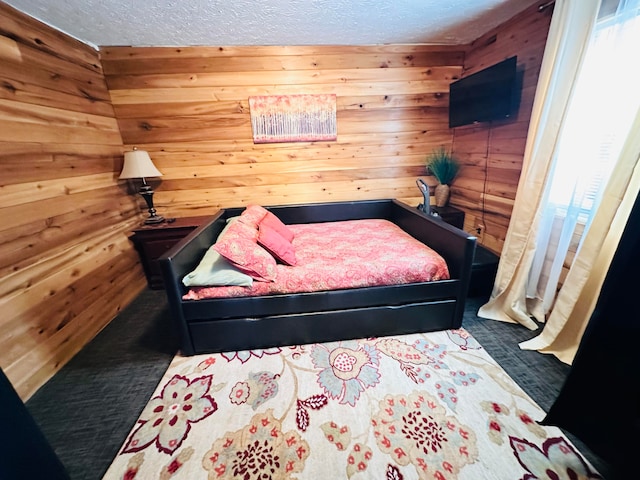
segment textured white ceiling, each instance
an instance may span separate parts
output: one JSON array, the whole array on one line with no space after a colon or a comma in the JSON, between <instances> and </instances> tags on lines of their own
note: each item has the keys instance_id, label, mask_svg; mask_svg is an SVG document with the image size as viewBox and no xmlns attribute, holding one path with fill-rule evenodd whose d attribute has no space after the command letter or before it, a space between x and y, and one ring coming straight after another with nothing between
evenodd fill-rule
<instances>
[{"instance_id":1,"label":"textured white ceiling","mask_svg":"<svg viewBox=\"0 0 640 480\"><path fill-rule=\"evenodd\" d=\"M135 46L240 45L361 45L422 43L461 44L469 42L533 4L546 2L530 0L145 0L4 0L8 4L25 13L92 46L130 45Z\"/></svg>"}]
</instances>

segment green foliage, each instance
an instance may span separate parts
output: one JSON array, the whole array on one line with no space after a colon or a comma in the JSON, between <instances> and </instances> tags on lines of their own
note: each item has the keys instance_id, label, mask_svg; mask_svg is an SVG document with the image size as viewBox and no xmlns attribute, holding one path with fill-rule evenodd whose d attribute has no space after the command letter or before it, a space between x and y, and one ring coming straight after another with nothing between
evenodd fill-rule
<instances>
[{"instance_id":1,"label":"green foliage","mask_svg":"<svg viewBox=\"0 0 640 480\"><path fill-rule=\"evenodd\" d=\"M460 167L458 160L456 159L442 147L440 147L427 156L426 163L427 171L433 174L439 183L449 185L458 174Z\"/></svg>"}]
</instances>

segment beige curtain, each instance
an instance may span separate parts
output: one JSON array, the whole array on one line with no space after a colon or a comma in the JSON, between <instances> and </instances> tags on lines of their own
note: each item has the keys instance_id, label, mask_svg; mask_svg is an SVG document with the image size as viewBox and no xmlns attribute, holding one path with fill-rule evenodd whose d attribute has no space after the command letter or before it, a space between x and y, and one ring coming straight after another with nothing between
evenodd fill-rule
<instances>
[{"instance_id":1,"label":"beige curtain","mask_svg":"<svg viewBox=\"0 0 640 480\"><path fill-rule=\"evenodd\" d=\"M540 303L526 298L526 286L536 246L536 239L541 214L544 185L548 177L560 130L574 86L574 81L582 61L599 7L599 1L572 2L557 0L533 111L523 171L495 285L490 301L479 310L480 317L506 321L516 321L534 330L538 325L530 318ZM640 188L640 168L637 163L640 152L640 113L636 113L636 117L593 220L553 306L541 335L520 345L524 349L530 349L553 354L566 363L571 363L595 305L606 274L633 204ZM566 58L572 58L575 62L565 63Z\"/></svg>"},{"instance_id":2,"label":"beige curtain","mask_svg":"<svg viewBox=\"0 0 640 480\"><path fill-rule=\"evenodd\" d=\"M533 331L539 327L531 318L526 299L526 284L536 247L536 238L542 207L541 202L559 135L560 126L566 114L574 84L578 74L598 12L600 0L557 0L554 9L532 111L523 165L509 227L503 248L492 294L487 304L481 307L478 313L480 317L514 323L520 323Z\"/></svg>"},{"instance_id":3,"label":"beige curtain","mask_svg":"<svg viewBox=\"0 0 640 480\"><path fill-rule=\"evenodd\" d=\"M554 354L565 363L572 362L589 319L594 309L602 286L633 205L640 190L640 110L639 110L615 168L593 222L565 280L541 335L526 342L520 343L521 348Z\"/></svg>"}]
</instances>

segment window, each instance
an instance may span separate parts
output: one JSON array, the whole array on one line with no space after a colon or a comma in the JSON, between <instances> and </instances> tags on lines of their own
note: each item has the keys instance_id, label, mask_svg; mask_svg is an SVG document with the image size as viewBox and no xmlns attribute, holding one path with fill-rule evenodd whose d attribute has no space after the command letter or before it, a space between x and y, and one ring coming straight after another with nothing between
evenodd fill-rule
<instances>
[{"instance_id":1,"label":"window","mask_svg":"<svg viewBox=\"0 0 640 480\"><path fill-rule=\"evenodd\" d=\"M598 20L565 117L556 150L549 183L544 198L545 206L537 238L536 252L529 277L527 297L541 299L545 314L551 310L563 269L580 247L581 240L588 229L640 105L640 56L637 51L640 44L640 0L620 0L617 7L608 0L603 0Z\"/></svg>"},{"instance_id":2,"label":"window","mask_svg":"<svg viewBox=\"0 0 640 480\"><path fill-rule=\"evenodd\" d=\"M558 207L560 214L571 206L580 208L582 216L597 208L599 194L605 186L640 103L640 65L637 48L640 43L640 4L638 0L628 1L622 0L616 12L599 20L573 95L564 128L562 132L549 193L549 201Z\"/></svg>"}]
</instances>

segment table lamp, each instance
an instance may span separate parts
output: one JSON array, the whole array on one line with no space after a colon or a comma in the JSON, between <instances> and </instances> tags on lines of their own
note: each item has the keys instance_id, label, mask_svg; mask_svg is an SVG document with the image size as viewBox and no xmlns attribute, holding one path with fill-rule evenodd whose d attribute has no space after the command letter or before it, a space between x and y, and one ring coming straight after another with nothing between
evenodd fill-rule
<instances>
[{"instance_id":1,"label":"table lamp","mask_svg":"<svg viewBox=\"0 0 640 480\"><path fill-rule=\"evenodd\" d=\"M144 198L147 204L149 213L149 217L145 220L144 224L155 224L162 223L165 219L157 214L153 204L153 189L146 183L146 178L163 176L162 174L155 166L151 160L147 151L142 150L138 150L134 147L133 151L124 152L124 163L119 179L135 179L139 178L143 181L138 193Z\"/></svg>"}]
</instances>

